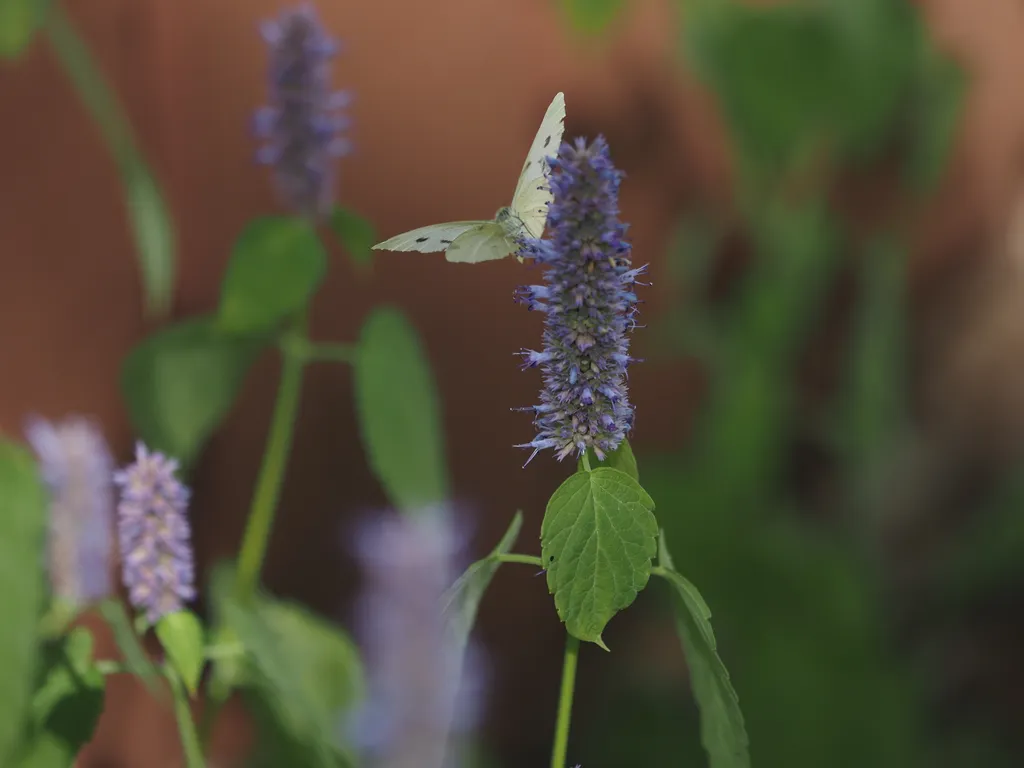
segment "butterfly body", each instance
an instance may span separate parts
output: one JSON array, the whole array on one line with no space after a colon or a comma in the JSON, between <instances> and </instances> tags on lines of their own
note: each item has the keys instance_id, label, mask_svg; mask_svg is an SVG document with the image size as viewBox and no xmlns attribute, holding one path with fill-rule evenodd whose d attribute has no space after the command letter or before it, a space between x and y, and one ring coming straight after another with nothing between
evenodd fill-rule
<instances>
[{"instance_id":1,"label":"butterfly body","mask_svg":"<svg viewBox=\"0 0 1024 768\"><path fill-rule=\"evenodd\" d=\"M431 252L444 251L448 260L453 262L474 263L504 258L518 250L520 240L526 237L539 238L543 233L551 196L547 181L549 170L546 158L557 153L564 130L565 105L563 93L558 93L548 108L522 169L511 204L498 210L493 220L450 222L421 228L403 233L372 247L381 250Z\"/></svg>"}]
</instances>

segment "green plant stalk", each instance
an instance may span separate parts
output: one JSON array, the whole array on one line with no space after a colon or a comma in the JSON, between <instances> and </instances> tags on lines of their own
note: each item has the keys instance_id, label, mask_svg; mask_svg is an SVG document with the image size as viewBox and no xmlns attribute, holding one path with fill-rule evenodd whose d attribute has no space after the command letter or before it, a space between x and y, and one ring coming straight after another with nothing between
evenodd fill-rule
<instances>
[{"instance_id":1,"label":"green plant stalk","mask_svg":"<svg viewBox=\"0 0 1024 768\"><path fill-rule=\"evenodd\" d=\"M44 30L52 48L79 97L91 116L117 165L128 192L128 206L132 207L131 192L132 180L149 173L130 124L116 96L108 84L91 52L58 2L50 2ZM174 259L159 266L161 273L154 264L143 265L143 277L147 292L147 310L159 316L165 315L169 310L171 298L170 287L174 282Z\"/></svg>"},{"instance_id":2,"label":"green plant stalk","mask_svg":"<svg viewBox=\"0 0 1024 768\"><path fill-rule=\"evenodd\" d=\"M510 554L500 554L493 556L496 561L502 563L512 563L534 565L541 568L543 564L541 557L522 554L508 553Z\"/></svg>"},{"instance_id":3,"label":"green plant stalk","mask_svg":"<svg viewBox=\"0 0 1024 768\"><path fill-rule=\"evenodd\" d=\"M572 635L568 635L566 646L560 694L551 764L551 768L566 768L566 760L571 714L580 641Z\"/></svg>"},{"instance_id":4,"label":"green plant stalk","mask_svg":"<svg viewBox=\"0 0 1024 768\"><path fill-rule=\"evenodd\" d=\"M250 512L241 544L236 576L235 591L240 600L250 600L255 594L266 553L293 437L301 392L303 370L306 360L305 356L292 350L292 345L284 344L282 348L283 363L281 376L269 434ZM304 312L287 332L291 336L304 340L308 321Z\"/></svg>"},{"instance_id":5,"label":"green plant stalk","mask_svg":"<svg viewBox=\"0 0 1024 768\"><path fill-rule=\"evenodd\" d=\"M164 665L164 673L170 685L173 694L175 715L187 768L205 768L205 762L186 693L183 685L178 675L169 665Z\"/></svg>"}]
</instances>

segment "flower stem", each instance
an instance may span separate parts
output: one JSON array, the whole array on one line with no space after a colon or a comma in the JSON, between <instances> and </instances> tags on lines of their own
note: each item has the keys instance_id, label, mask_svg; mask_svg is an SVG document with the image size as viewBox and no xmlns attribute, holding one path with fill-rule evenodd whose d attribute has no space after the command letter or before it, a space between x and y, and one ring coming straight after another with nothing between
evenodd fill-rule
<instances>
[{"instance_id":1,"label":"flower stem","mask_svg":"<svg viewBox=\"0 0 1024 768\"><path fill-rule=\"evenodd\" d=\"M266 553L293 436L299 403L305 357L291 350L298 345L282 344L283 366L267 444L239 554L235 590L239 600L249 600L257 588ZM288 333L300 338L305 338L307 320L304 314L298 318Z\"/></svg>"},{"instance_id":2,"label":"flower stem","mask_svg":"<svg viewBox=\"0 0 1024 768\"><path fill-rule=\"evenodd\" d=\"M170 684L173 694L175 715L185 758L186 768L205 768L205 762L186 693L179 677L171 668L165 667L165 674Z\"/></svg>"},{"instance_id":3,"label":"flower stem","mask_svg":"<svg viewBox=\"0 0 1024 768\"><path fill-rule=\"evenodd\" d=\"M554 745L552 755L551 768L566 768L566 760L571 713L580 640L568 634L565 653L558 711L556 723Z\"/></svg>"},{"instance_id":4,"label":"flower stem","mask_svg":"<svg viewBox=\"0 0 1024 768\"><path fill-rule=\"evenodd\" d=\"M533 565L538 567L542 567L543 563L540 557L522 554L499 554L493 556L496 561L502 563L513 563Z\"/></svg>"}]
</instances>

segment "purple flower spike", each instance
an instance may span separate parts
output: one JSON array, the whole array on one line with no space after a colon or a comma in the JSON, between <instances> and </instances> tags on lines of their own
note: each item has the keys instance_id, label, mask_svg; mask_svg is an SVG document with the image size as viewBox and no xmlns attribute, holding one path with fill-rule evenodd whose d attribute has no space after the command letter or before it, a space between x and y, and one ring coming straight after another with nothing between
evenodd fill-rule
<instances>
[{"instance_id":1,"label":"purple flower spike","mask_svg":"<svg viewBox=\"0 0 1024 768\"><path fill-rule=\"evenodd\" d=\"M545 313L544 352L524 351L525 367L540 366L544 382L539 405L534 407L537 436L532 442L518 446L534 449L527 463L542 450L551 448L559 461L592 448L599 460L618 447L633 427L633 409L627 394L626 369L631 362L628 333L634 328L637 302L634 287L647 267L632 268L630 245L624 238L627 226L618 220L618 190L622 174L612 166L606 141L600 136L590 144L580 137L573 145L563 142L556 157L550 158L552 198L547 223L551 238L524 240L520 255L533 258L545 268L544 285L520 287L515 294L520 303Z\"/></svg>"},{"instance_id":2,"label":"purple flower spike","mask_svg":"<svg viewBox=\"0 0 1024 768\"><path fill-rule=\"evenodd\" d=\"M113 460L106 442L99 428L87 418L73 417L56 424L40 418L31 418L26 427L26 436L39 460L41 475L50 495L50 511L47 561L50 580L54 596L76 610L108 596L113 591L110 570L112 553L114 497L111 479Z\"/></svg>"},{"instance_id":3,"label":"purple flower spike","mask_svg":"<svg viewBox=\"0 0 1024 768\"><path fill-rule=\"evenodd\" d=\"M153 625L163 616L181 609L185 603L195 599L193 556L190 543L190 528L186 515L190 492L175 476L179 463L158 452L150 452L140 441L136 448L136 462L114 474L114 482L121 488L121 500L117 510L124 583L128 589L130 601Z\"/></svg>"},{"instance_id":4,"label":"purple flower spike","mask_svg":"<svg viewBox=\"0 0 1024 768\"><path fill-rule=\"evenodd\" d=\"M254 129L258 138L266 141L257 154L257 161L272 167L279 196L285 204L299 213L316 218L328 214L333 203L335 182L334 159L349 152L349 142L339 134L348 127L348 119L340 112L352 100L348 92L331 92L329 81L329 63L339 49L338 43L327 35L311 5L303 4L261 24L261 33L270 50L269 81L269 104L255 112Z\"/></svg>"}]
</instances>

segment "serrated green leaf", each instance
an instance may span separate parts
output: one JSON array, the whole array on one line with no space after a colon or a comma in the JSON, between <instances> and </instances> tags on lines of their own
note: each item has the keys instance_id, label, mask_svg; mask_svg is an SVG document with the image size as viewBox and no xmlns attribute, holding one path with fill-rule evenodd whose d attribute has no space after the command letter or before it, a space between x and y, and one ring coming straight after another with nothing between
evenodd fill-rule
<instances>
[{"instance_id":1,"label":"serrated green leaf","mask_svg":"<svg viewBox=\"0 0 1024 768\"><path fill-rule=\"evenodd\" d=\"M158 673L141 644L122 603L114 597L100 602L100 611L112 631L114 639L124 658L124 664L131 673L143 681L152 694L157 692Z\"/></svg>"},{"instance_id":2,"label":"serrated green leaf","mask_svg":"<svg viewBox=\"0 0 1024 768\"><path fill-rule=\"evenodd\" d=\"M38 655L36 626L43 612L44 586L43 556L47 514L46 494L40 482L38 468L28 452L13 443L0 439L0 618L0 753L0 765L7 763L20 737L34 684L34 673Z\"/></svg>"},{"instance_id":3,"label":"serrated green leaf","mask_svg":"<svg viewBox=\"0 0 1024 768\"><path fill-rule=\"evenodd\" d=\"M335 206L330 219L330 224L333 231L344 246L353 262L363 266L371 264L373 259L372 247L377 241L375 229L369 221L354 211L340 206Z\"/></svg>"},{"instance_id":4,"label":"serrated green leaf","mask_svg":"<svg viewBox=\"0 0 1024 768\"><path fill-rule=\"evenodd\" d=\"M13 764L18 768L71 768L78 753L91 739L104 708L105 694L105 679L93 663L93 639L88 629L76 626L68 635L43 646L40 683L32 700L29 729Z\"/></svg>"},{"instance_id":5,"label":"serrated green leaf","mask_svg":"<svg viewBox=\"0 0 1024 768\"><path fill-rule=\"evenodd\" d=\"M264 340L256 338L236 339L219 332L210 316L201 316L164 328L135 347L124 361L121 373L121 386L135 432L151 448L175 457L187 468L193 463L205 442L230 411L246 374L262 348Z\"/></svg>"},{"instance_id":6,"label":"serrated green leaf","mask_svg":"<svg viewBox=\"0 0 1024 768\"><path fill-rule=\"evenodd\" d=\"M576 29L588 33L597 33L605 30L618 15L625 4L625 0L561 0L561 4L570 22Z\"/></svg>"},{"instance_id":7,"label":"serrated green leaf","mask_svg":"<svg viewBox=\"0 0 1024 768\"><path fill-rule=\"evenodd\" d=\"M633 478L618 469L602 467L589 472L577 473L566 480L555 492L548 503L541 529L542 558L546 571L549 591L554 594L556 609L568 632L579 639L593 642L606 649L600 635L612 616L630 605L649 580L658 532L653 500Z\"/></svg>"},{"instance_id":8,"label":"serrated green leaf","mask_svg":"<svg viewBox=\"0 0 1024 768\"><path fill-rule=\"evenodd\" d=\"M327 258L323 246L311 226L302 219L283 217L264 217L247 225L236 242L223 283L218 314L218 327L227 333L243 335L258 334L273 330L285 319L306 306L322 281L326 272Z\"/></svg>"},{"instance_id":9,"label":"serrated green leaf","mask_svg":"<svg viewBox=\"0 0 1024 768\"><path fill-rule=\"evenodd\" d=\"M624 439L618 448L606 456L605 461L599 461L592 449L588 449L587 455L592 469L602 466L609 467L620 470L639 482L638 464L628 441ZM585 470L582 456L578 461L577 471L581 472Z\"/></svg>"},{"instance_id":10,"label":"serrated green leaf","mask_svg":"<svg viewBox=\"0 0 1024 768\"><path fill-rule=\"evenodd\" d=\"M701 739L709 758L709 768L750 768L749 743L743 716L739 706L738 696L732 685L729 673L717 652L717 643L710 623L711 611L694 585L675 571L662 530L659 540L659 572L675 590L677 599L673 601L676 609L677 628L690 671L693 693L700 710L701 724Z\"/></svg>"},{"instance_id":11,"label":"serrated green leaf","mask_svg":"<svg viewBox=\"0 0 1024 768\"><path fill-rule=\"evenodd\" d=\"M44 19L50 0L0 0L0 56L7 58L15 58L25 51Z\"/></svg>"},{"instance_id":12,"label":"serrated green leaf","mask_svg":"<svg viewBox=\"0 0 1024 768\"><path fill-rule=\"evenodd\" d=\"M301 765L313 768L336 768L349 765L351 761L338 744L337 729L340 717L363 699L365 686L357 648L342 630L296 604L259 595L250 601L238 602L232 588L233 570L223 564L215 572L211 587L213 608L222 628L230 631L246 649L246 665L232 683L242 688L260 726L261 743L257 765Z\"/></svg>"},{"instance_id":13,"label":"serrated green leaf","mask_svg":"<svg viewBox=\"0 0 1024 768\"><path fill-rule=\"evenodd\" d=\"M460 657L466 646L471 630L475 623L479 605L494 575L501 564L497 559L498 555L509 553L515 544L522 527L522 511L517 511L508 529L492 552L485 558L473 563L445 593L442 597L442 611L459 653Z\"/></svg>"},{"instance_id":14,"label":"serrated green leaf","mask_svg":"<svg viewBox=\"0 0 1024 768\"><path fill-rule=\"evenodd\" d=\"M411 511L448 499L449 486L439 402L434 380L416 331L398 309L385 306L371 313L362 329L354 372L355 397L364 448L370 465L392 503L400 510Z\"/></svg>"},{"instance_id":15,"label":"serrated green leaf","mask_svg":"<svg viewBox=\"0 0 1024 768\"><path fill-rule=\"evenodd\" d=\"M163 616L157 623L155 629L157 636L171 663L191 696L195 696L205 660L204 628L198 617L191 611L184 609Z\"/></svg>"},{"instance_id":16,"label":"serrated green leaf","mask_svg":"<svg viewBox=\"0 0 1024 768\"><path fill-rule=\"evenodd\" d=\"M60 7L55 5L48 14L47 29L49 40L66 73L101 133L120 170L145 293L147 311L155 316L165 316L169 311L174 288L176 265L174 231L167 205L157 183L136 143L131 125L88 48Z\"/></svg>"}]
</instances>

